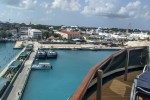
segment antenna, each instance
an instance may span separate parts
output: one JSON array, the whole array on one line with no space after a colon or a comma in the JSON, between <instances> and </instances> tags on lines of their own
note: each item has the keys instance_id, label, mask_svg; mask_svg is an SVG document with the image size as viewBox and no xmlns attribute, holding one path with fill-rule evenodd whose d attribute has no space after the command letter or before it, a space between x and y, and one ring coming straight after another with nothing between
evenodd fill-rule
<instances>
[{"instance_id":1,"label":"antenna","mask_svg":"<svg viewBox=\"0 0 150 100\"><path fill-rule=\"evenodd\" d=\"M126 34L127 35L129 31L129 30L131 27L132 23L130 21L127 27Z\"/></svg>"}]
</instances>

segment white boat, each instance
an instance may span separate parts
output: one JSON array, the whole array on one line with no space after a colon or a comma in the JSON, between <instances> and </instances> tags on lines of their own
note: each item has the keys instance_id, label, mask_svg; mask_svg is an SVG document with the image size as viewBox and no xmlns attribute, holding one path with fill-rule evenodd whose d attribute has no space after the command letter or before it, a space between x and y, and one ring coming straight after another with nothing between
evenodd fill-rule
<instances>
[{"instance_id":1,"label":"white boat","mask_svg":"<svg viewBox=\"0 0 150 100\"><path fill-rule=\"evenodd\" d=\"M37 54L37 58L40 59L45 59L46 57L46 52L43 50L38 50Z\"/></svg>"},{"instance_id":2,"label":"white boat","mask_svg":"<svg viewBox=\"0 0 150 100\"><path fill-rule=\"evenodd\" d=\"M42 63L37 64L39 65L34 65L33 64L32 69L52 69L52 65L51 64L46 62L42 62Z\"/></svg>"},{"instance_id":3,"label":"white boat","mask_svg":"<svg viewBox=\"0 0 150 100\"><path fill-rule=\"evenodd\" d=\"M56 58L57 56L57 52L53 50L49 50L47 53L47 58Z\"/></svg>"}]
</instances>

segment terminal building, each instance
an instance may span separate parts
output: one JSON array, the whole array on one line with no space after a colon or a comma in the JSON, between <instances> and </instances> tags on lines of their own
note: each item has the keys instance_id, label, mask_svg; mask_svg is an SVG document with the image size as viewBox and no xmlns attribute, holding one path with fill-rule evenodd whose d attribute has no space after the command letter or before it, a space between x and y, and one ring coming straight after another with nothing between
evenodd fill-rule
<instances>
[{"instance_id":1,"label":"terminal building","mask_svg":"<svg viewBox=\"0 0 150 100\"><path fill-rule=\"evenodd\" d=\"M31 29L31 27L22 27L19 29L19 33L17 34L21 39L26 40L29 38L36 39L37 39L42 36L42 32L40 30L36 29Z\"/></svg>"},{"instance_id":2,"label":"terminal building","mask_svg":"<svg viewBox=\"0 0 150 100\"><path fill-rule=\"evenodd\" d=\"M31 28L32 27L21 27L19 30L18 34L17 34L20 38L24 40L28 39L28 35Z\"/></svg>"},{"instance_id":3,"label":"terminal building","mask_svg":"<svg viewBox=\"0 0 150 100\"><path fill-rule=\"evenodd\" d=\"M31 29L29 32L28 36L33 39L37 39L41 37L42 36L42 32L40 30L36 29Z\"/></svg>"}]
</instances>

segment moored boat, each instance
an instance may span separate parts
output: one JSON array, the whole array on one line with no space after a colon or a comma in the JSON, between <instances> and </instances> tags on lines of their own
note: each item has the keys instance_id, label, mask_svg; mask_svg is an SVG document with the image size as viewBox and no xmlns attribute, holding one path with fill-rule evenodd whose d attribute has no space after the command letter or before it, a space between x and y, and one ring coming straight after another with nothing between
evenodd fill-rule
<instances>
[{"instance_id":1,"label":"moored boat","mask_svg":"<svg viewBox=\"0 0 150 100\"><path fill-rule=\"evenodd\" d=\"M47 58L57 58L57 52L53 50L49 50L47 53Z\"/></svg>"},{"instance_id":2,"label":"moored boat","mask_svg":"<svg viewBox=\"0 0 150 100\"><path fill-rule=\"evenodd\" d=\"M38 69L36 70L40 69L44 70L45 69L52 69L52 65L50 63L44 62L39 63L38 65L34 65L33 64L32 69Z\"/></svg>"},{"instance_id":3,"label":"moored boat","mask_svg":"<svg viewBox=\"0 0 150 100\"><path fill-rule=\"evenodd\" d=\"M36 57L39 59L45 59L46 57L46 52L45 51L40 49L41 50L38 50Z\"/></svg>"}]
</instances>

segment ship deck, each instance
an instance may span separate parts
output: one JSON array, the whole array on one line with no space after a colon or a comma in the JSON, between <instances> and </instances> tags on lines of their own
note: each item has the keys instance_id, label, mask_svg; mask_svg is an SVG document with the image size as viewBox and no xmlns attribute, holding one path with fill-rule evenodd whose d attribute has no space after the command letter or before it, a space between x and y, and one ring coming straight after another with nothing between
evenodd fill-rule
<instances>
[{"instance_id":1,"label":"ship deck","mask_svg":"<svg viewBox=\"0 0 150 100\"><path fill-rule=\"evenodd\" d=\"M102 93L102 100L130 100L130 94L133 81L136 77L138 75L142 72L141 71L137 71L135 72L129 73L128 76L128 80L126 81L124 81L124 75L118 77L110 81L103 86ZM96 92L95 92L87 99L90 100L96 100Z\"/></svg>"}]
</instances>

